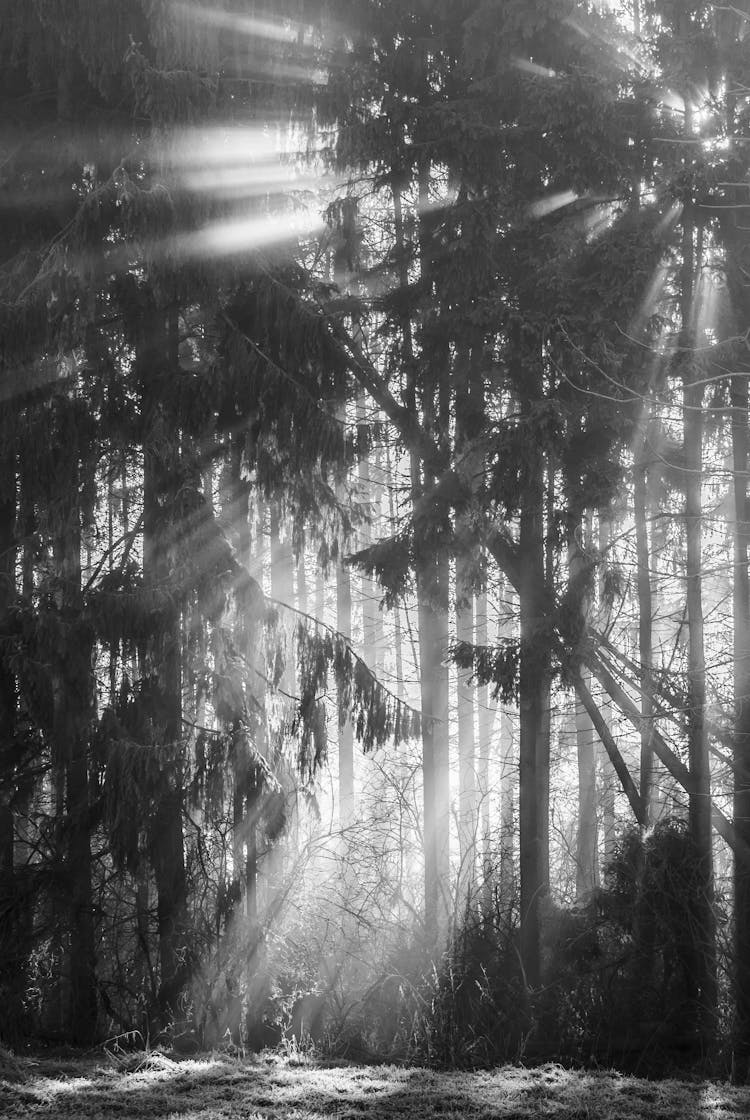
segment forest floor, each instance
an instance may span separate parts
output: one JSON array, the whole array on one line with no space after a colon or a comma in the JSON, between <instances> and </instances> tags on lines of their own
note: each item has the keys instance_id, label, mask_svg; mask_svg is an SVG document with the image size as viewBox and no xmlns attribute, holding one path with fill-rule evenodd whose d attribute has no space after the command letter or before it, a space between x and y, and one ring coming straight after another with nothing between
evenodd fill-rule
<instances>
[{"instance_id":1,"label":"forest floor","mask_svg":"<svg viewBox=\"0 0 750 1120\"><path fill-rule=\"evenodd\" d=\"M244 1061L218 1056L176 1061L155 1052L118 1062L103 1057L73 1060L20 1058L0 1069L0 1116L3 1120L77 1118L152 1120L426 1120L512 1120L542 1116L559 1120L724 1120L750 1117L750 1088L739 1089L712 1082L671 1080L649 1081L610 1072L569 1071L552 1064L533 1069L510 1066L487 1072L447 1073L392 1066L334 1065L270 1055Z\"/></svg>"}]
</instances>

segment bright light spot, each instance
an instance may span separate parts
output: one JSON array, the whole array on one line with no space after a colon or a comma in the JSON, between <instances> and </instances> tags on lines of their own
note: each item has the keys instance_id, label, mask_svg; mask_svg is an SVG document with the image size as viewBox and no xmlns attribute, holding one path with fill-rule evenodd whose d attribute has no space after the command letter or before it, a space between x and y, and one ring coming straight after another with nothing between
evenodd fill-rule
<instances>
[{"instance_id":1,"label":"bright light spot","mask_svg":"<svg viewBox=\"0 0 750 1120\"><path fill-rule=\"evenodd\" d=\"M573 190L568 190L549 195L535 202L530 205L528 211L531 216L535 218L540 218L552 212L564 207L577 200L578 196Z\"/></svg>"},{"instance_id":2,"label":"bright light spot","mask_svg":"<svg viewBox=\"0 0 750 1120\"><path fill-rule=\"evenodd\" d=\"M662 94L660 104L670 109L681 113L684 109L684 99L671 89L665 89Z\"/></svg>"},{"instance_id":3,"label":"bright light spot","mask_svg":"<svg viewBox=\"0 0 750 1120\"><path fill-rule=\"evenodd\" d=\"M265 215L258 217L237 219L213 223L194 233L182 235L178 238L177 247L178 254L193 257L207 257L230 256L281 243L303 234L309 235L323 227L318 216L308 212L297 214Z\"/></svg>"},{"instance_id":4,"label":"bright light spot","mask_svg":"<svg viewBox=\"0 0 750 1120\"><path fill-rule=\"evenodd\" d=\"M30 1088L34 1095L45 1101L56 1097L76 1094L91 1086L91 1080L86 1077L73 1077L64 1079L50 1078L39 1078L34 1080Z\"/></svg>"},{"instance_id":5,"label":"bright light spot","mask_svg":"<svg viewBox=\"0 0 750 1120\"><path fill-rule=\"evenodd\" d=\"M511 63L518 69L536 76L546 78L554 78L558 76L556 70L542 66L535 63L529 59L518 58L514 58Z\"/></svg>"}]
</instances>

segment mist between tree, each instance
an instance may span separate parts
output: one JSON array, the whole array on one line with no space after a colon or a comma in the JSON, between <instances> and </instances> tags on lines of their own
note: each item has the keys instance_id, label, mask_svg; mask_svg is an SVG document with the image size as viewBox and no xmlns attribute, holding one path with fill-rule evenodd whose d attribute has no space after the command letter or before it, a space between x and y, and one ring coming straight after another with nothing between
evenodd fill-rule
<instances>
[{"instance_id":1,"label":"mist between tree","mask_svg":"<svg viewBox=\"0 0 750 1120\"><path fill-rule=\"evenodd\" d=\"M544 0L358 0L257 5L84 0L72 5L0 0L0 245L0 1044L104 1046L109 1054L260 1050L461 1068L550 1061L665 1075L682 1068L745 1083L750 1052L750 614L748 476L750 253L748 8L636 0L620 6Z\"/></svg>"}]
</instances>

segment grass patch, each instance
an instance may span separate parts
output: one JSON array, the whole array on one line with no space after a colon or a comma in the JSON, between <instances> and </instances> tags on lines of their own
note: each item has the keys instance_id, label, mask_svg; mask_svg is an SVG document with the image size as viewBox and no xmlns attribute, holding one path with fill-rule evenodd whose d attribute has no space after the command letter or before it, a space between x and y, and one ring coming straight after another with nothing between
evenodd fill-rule
<instances>
[{"instance_id":1,"label":"grass patch","mask_svg":"<svg viewBox=\"0 0 750 1120\"><path fill-rule=\"evenodd\" d=\"M413 1068L296 1063L275 1055L243 1061L207 1056L177 1061L162 1055L152 1055L124 1066L95 1059L65 1062L15 1059L23 1078L0 1078L0 1115L5 1120L74 1120L120 1118L127 1120L432 1120L517 1120L541 1116L561 1120L741 1120L750 1115L750 1091L707 1082L648 1081L606 1072L568 1071L552 1064L531 1070L510 1066L487 1072L441 1073Z\"/></svg>"}]
</instances>

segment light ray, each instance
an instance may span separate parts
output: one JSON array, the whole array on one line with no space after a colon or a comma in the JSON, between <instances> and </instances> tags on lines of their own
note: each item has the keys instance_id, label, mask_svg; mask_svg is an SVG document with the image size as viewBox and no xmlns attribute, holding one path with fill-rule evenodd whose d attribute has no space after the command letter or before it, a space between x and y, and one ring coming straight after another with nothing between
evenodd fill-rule
<instances>
[{"instance_id":1,"label":"light ray","mask_svg":"<svg viewBox=\"0 0 750 1120\"><path fill-rule=\"evenodd\" d=\"M656 234L660 235L673 226L678 221L682 214L683 210L683 203L678 201L674 201L666 212L658 222L655 231Z\"/></svg>"},{"instance_id":2,"label":"light ray","mask_svg":"<svg viewBox=\"0 0 750 1120\"><path fill-rule=\"evenodd\" d=\"M288 191L315 190L331 177L320 172L301 168L296 152L282 153L281 148L281 134L269 123L261 128L239 128L186 129L176 133L170 146L169 160L179 183L188 190L227 199L249 198Z\"/></svg>"},{"instance_id":3,"label":"light ray","mask_svg":"<svg viewBox=\"0 0 750 1120\"><path fill-rule=\"evenodd\" d=\"M268 13L263 15L250 15L182 0L172 0L172 10L196 24L227 31L234 38L245 38L249 44L265 44L267 48L275 46L294 46L299 52L307 52L310 56L307 61L301 56L295 63L273 51L262 58L256 54L247 59L246 68L248 73L268 76L276 80L304 81L316 84L325 84L328 74L320 65L318 57L312 55L312 26L293 19L281 19Z\"/></svg>"},{"instance_id":4,"label":"light ray","mask_svg":"<svg viewBox=\"0 0 750 1120\"><path fill-rule=\"evenodd\" d=\"M285 20L242 14L183 0L173 0L172 8L195 22L227 29L235 34L282 43L298 43L305 30L304 25Z\"/></svg>"},{"instance_id":5,"label":"light ray","mask_svg":"<svg viewBox=\"0 0 750 1120\"><path fill-rule=\"evenodd\" d=\"M701 272L694 296L693 307L691 311L695 326L697 340L699 345L709 342L716 326L719 298L719 290L711 275L705 270Z\"/></svg>"},{"instance_id":6,"label":"light ray","mask_svg":"<svg viewBox=\"0 0 750 1120\"><path fill-rule=\"evenodd\" d=\"M299 213L261 216L223 221L212 223L193 233L180 235L177 239L177 254L188 257L227 257L278 244L294 239L300 235L310 235L316 232L322 232L322 222L316 214L304 211Z\"/></svg>"},{"instance_id":7,"label":"light ray","mask_svg":"<svg viewBox=\"0 0 750 1120\"><path fill-rule=\"evenodd\" d=\"M663 291L668 272L667 263L662 261L656 267L649 282L639 305L631 321L629 328L629 333L636 337L640 336L645 329L648 320L654 312Z\"/></svg>"},{"instance_id":8,"label":"light ray","mask_svg":"<svg viewBox=\"0 0 750 1120\"><path fill-rule=\"evenodd\" d=\"M536 201L529 206L528 211L529 215L534 218L540 218L566 206L577 200L579 196L573 190L567 190L548 195Z\"/></svg>"},{"instance_id":9,"label":"light ray","mask_svg":"<svg viewBox=\"0 0 750 1120\"><path fill-rule=\"evenodd\" d=\"M613 205L599 204L591 208L584 216L585 238L586 244L591 244L600 238L614 223L617 211Z\"/></svg>"}]
</instances>

